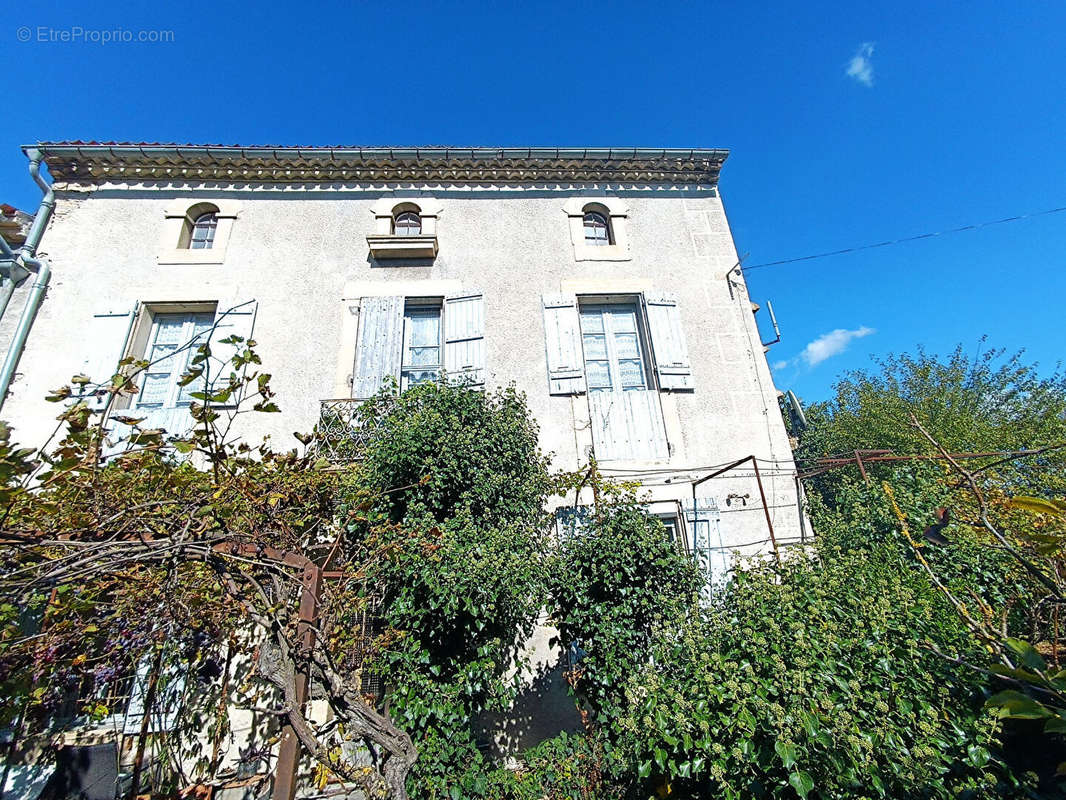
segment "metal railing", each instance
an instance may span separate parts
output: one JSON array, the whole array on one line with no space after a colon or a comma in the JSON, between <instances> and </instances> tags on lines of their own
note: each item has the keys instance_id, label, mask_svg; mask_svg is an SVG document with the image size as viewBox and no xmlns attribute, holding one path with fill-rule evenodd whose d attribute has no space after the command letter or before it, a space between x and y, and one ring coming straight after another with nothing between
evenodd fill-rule
<instances>
[{"instance_id":1,"label":"metal railing","mask_svg":"<svg viewBox=\"0 0 1066 800\"><path fill-rule=\"evenodd\" d=\"M385 396L373 398L344 398L320 400L319 420L315 430L315 448L321 456L334 463L349 463L360 460L365 447L375 431L378 422L388 413L395 398Z\"/></svg>"}]
</instances>

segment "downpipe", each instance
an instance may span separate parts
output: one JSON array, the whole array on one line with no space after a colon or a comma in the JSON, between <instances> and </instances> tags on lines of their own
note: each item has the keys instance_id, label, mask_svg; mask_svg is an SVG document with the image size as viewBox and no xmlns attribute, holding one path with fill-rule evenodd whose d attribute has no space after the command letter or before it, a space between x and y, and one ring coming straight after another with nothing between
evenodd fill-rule
<instances>
[{"instance_id":1,"label":"downpipe","mask_svg":"<svg viewBox=\"0 0 1066 800\"><path fill-rule=\"evenodd\" d=\"M51 267L47 258L43 257L39 259L31 259L32 265L37 267L36 277L19 320L17 328L3 364L0 368L0 410L6 398L8 391L35 317L51 277ZM9 282L12 288L14 284Z\"/></svg>"},{"instance_id":2,"label":"downpipe","mask_svg":"<svg viewBox=\"0 0 1066 800\"><path fill-rule=\"evenodd\" d=\"M42 178L39 171L44 155L36 148L26 148L26 154L30 160L29 167L30 175L41 189L43 196L27 237L12 265L12 273L0 288L0 319L6 310L17 281L22 279L16 273L28 267L36 271L36 278L31 289L0 371L0 411L2 409L31 328L50 280L51 266L46 257L37 257L37 249L49 222L55 206L55 195L53 187ZM12 252L5 246L6 252Z\"/></svg>"}]
</instances>

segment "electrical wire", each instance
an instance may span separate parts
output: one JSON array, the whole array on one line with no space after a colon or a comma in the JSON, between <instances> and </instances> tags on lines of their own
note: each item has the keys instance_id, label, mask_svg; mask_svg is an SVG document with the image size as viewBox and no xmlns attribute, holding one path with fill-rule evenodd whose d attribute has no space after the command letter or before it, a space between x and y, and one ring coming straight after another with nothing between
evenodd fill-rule
<instances>
[{"instance_id":1,"label":"electrical wire","mask_svg":"<svg viewBox=\"0 0 1066 800\"><path fill-rule=\"evenodd\" d=\"M837 250L790 258L741 267L742 272L748 272L758 269L795 263L851 253L933 238L944 235L982 229L986 227L1032 218L1054 214L1066 211L1066 206L1035 212L1027 213L995 220L986 221L945 230L889 240L881 242L855 246Z\"/></svg>"}]
</instances>

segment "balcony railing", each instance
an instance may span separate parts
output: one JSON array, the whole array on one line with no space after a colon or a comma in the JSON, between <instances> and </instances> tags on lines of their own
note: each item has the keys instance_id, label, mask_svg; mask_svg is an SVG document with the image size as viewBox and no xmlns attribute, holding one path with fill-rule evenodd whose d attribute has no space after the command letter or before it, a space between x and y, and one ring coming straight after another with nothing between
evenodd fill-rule
<instances>
[{"instance_id":1,"label":"balcony railing","mask_svg":"<svg viewBox=\"0 0 1066 800\"><path fill-rule=\"evenodd\" d=\"M345 463L359 460L370 434L372 426L368 426L359 409L366 402L361 399L345 398L320 400L320 415L316 430L315 444L321 456L335 463Z\"/></svg>"},{"instance_id":2,"label":"balcony railing","mask_svg":"<svg viewBox=\"0 0 1066 800\"><path fill-rule=\"evenodd\" d=\"M345 398L321 400L319 421L316 428L315 445L320 455L334 463L348 463L360 460L367 443L374 432L375 423L387 410L386 405L392 402L387 398L376 398L373 402L375 407L372 414L368 414L364 406L368 401L364 398Z\"/></svg>"}]
</instances>

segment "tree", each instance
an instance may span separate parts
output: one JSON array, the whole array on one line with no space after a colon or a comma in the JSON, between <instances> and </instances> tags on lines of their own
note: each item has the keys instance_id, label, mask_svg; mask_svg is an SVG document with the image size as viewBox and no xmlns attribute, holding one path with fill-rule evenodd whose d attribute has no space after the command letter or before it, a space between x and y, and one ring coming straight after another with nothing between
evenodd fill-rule
<instances>
[{"instance_id":1,"label":"tree","mask_svg":"<svg viewBox=\"0 0 1066 800\"><path fill-rule=\"evenodd\" d=\"M176 730L165 733L143 727L137 762L147 750L170 759L176 786L218 778L229 708L244 705L278 721L318 763L318 776L374 796L407 797L409 772L420 756L410 732L472 742L470 731L478 710L507 698L506 672L539 607L547 470L522 398L511 390L491 394L431 383L400 396L387 392L362 409L362 423L374 431L362 465L337 469L315 455L313 437L299 437L310 446L303 454L250 447L229 434L237 414L278 411L252 343L233 338L233 363L220 365L206 345L199 348L183 381L199 385L191 411L196 428L182 437L141 427L143 420L111 414L130 431L123 442L108 441L103 416L122 395L136 393L136 375L149 364L131 360L105 385L95 387L80 377L51 397L62 404L59 441L38 451L15 448L6 429L0 431L0 511L4 518L0 544L0 667L5 695L25 736L49 727L69 697L81 695L80 713L102 718L114 711L102 703L108 688L147 664L152 677L145 702L158 704L175 666L196 680L165 695L181 706ZM303 679L330 706L329 722L308 718L301 702ZM364 691L372 674L389 683L390 709ZM262 760L281 732L276 732L245 754L251 762ZM312 616L307 615L309 585L322 583ZM457 768L453 757L436 759L437 774ZM214 746L202 752L203 730Z\"/></svg>"},{"instance_id":2,"label":"tree","mask_svg":"<svg viewBox=\"0 0 1066 800\"><path fill-rule=\"evenodd\" d=\"M1061 665L1059 616L1064 590L1061 516L1057 513L1066 489L1066 380L1060 371L1042 378L1036 367L995 349L969 360L959 348L943 361L920 350L916 356L891 356L878 363L878 372L851 372L837 384L833 400L812 407L797 450L802 463L826 454L876 448L930 460L867 465L866 483L843 471L824 473L807 482L816 530L856 550L887 546L924 575L992 659L928 646L957 670L984 674L989 684L989 706L1016 720L1039 720L1051 736L1040 751L1045 763L1035 762L1048 782L1063 751L1057 736L1066 724L1066 681L1057 676ZM1032 747L1008 748L1004 757L1034 765ZM952 457L960 450L992 454L973 460ZM1007 729L1013 735L1022 735L1033 723L1024 721Z\"/></svg>"}]
</instances>

